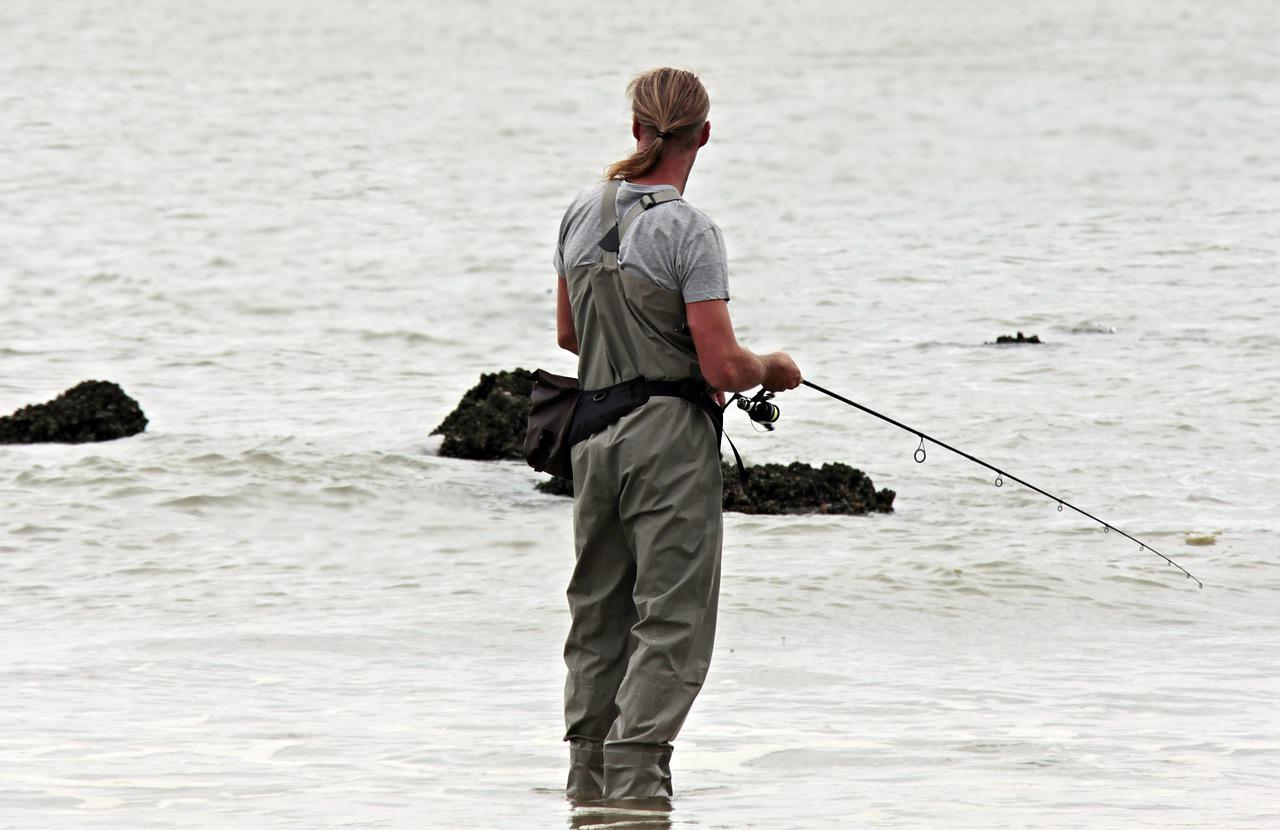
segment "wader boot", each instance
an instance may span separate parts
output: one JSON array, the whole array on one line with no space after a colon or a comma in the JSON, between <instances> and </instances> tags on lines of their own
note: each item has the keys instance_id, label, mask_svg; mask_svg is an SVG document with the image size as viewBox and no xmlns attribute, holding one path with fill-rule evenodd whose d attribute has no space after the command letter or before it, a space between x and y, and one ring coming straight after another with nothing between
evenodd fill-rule
<instances>
[{"instance_id":1,"label":"wader boot","mask_svg":"<svg viewBox=\"0 0 1280 830\"><path fill-rule=\"evenodd\" d=\"M565 694L566 739L571 741L570 790L596 781L597 758L606 799L667 797L672 793L670 766L671 747L705 679L713 646L720 573L722 492L718 426L701 406L680 397L655 397L572 447L576 566L567 593L573 619L564 652L568 673ZM584 396L638 377L659 381L702 380L681 294L617 267L617 246L635 220L647 209L679 197L674 190L645 195L618 223L615 205L617 180L603 190L601 258L596 264L570 269L567 280L580 347L579 378Z\"/></svg>"},{"instance_id":2,"label":"wader boot","mask_svg":"<svg viewBox=\"0 0 1280 830\"><path fill-rule=\"evenodd\" d=\"M571 798L587 800L599 799L603 797L604 783L604 755L602 742L573 738L570 742L570 765L566 793Z\"/></svg>"}]
</instances>

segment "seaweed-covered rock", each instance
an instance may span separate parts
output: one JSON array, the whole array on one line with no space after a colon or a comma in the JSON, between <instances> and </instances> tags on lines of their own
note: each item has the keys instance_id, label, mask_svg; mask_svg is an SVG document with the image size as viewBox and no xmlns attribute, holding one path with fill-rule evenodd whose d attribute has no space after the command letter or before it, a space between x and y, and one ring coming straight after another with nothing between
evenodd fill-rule
<instances>
[{"instance_id":1,"label":"seaweed-covered rock","mask_svg":"<svg viewBox=\"0 0 1280 830\"><path fill-rule=\"evenodd\" d=\"M1025 336L1020 330L1015 336L1007 335L1001 335L996 338L996 344L1042 344L1038 335Z\"/></svg>"},{"instance_id":2,"label":"seaweed-covered rock","mask_svg":"<svg viewBox=\"0 0 1280 830\"><path fill-rule=\"evenodd\" d=\"M889 489L876 490L869 477L859 470L839 462L823 464L820 469L798 461L788 465L766 464L748 467L749 477L745 485L740 482L735 468L724 465L724 510L757 514L782 514L815 513L860 515L872 512L890 513L896 493Z\"/></svg>"},{"instance_id":3,"label":"seaweed-covered rock","mask_svg":"<svg viewBox=\"0 0 1280 830\"><path fill-rule=\"evenodd\" d=\"M81 443L107 441L135 435L144 431L148 421L138 403L113 382L92 380L82 382L48 402L26 406L5 417L0 417L0 444L61 443Z\"/></svg>"},{"instance_id":4,"label":"seaweed-covered rock","mask_svg":"<svg viewBox=\"0 0 1280 830\"><path fill-rule=\"evenodd\" d=\"M817 468L799 461L788 465L767 464L748 467L749 477L745 485L740 482L736 467L723 464L723 507L725 511L753 514L798 514L815 513L860 515L872 512L890 513L896 493L887 489L876 490L870 479L860 471L843 463L829 463ZM537 490L554 495L573 496L571 481L554 477L536 485Z\"/></svg>"},{"instance_id":5,"label":"seaweed-covered rock","mask_svg":"<svg viewBox=\"0 0 1280 830\"><path fill-rule=\"evenodd\" d=\"M523 459L522 446L527 426L533 380L533 372L518 368L513 370L481 375L480 382L466 393L458 405L431 433L444 435L440 455L476 460Z\"/></svg>"}]
</instances>

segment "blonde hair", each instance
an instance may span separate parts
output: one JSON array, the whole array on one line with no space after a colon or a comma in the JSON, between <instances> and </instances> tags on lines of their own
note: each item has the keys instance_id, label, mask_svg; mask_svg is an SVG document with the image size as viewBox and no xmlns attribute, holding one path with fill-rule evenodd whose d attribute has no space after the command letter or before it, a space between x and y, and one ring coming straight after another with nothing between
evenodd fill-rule
<instances>
[{"instance_id":1,"label":"blonde hair","mask_svg":"<svg viewBox=\"0 0 1280 830\"><path fill-rule=\"evenodd\" d=\"M652 169L660 160L664 143L676 141L690 145L707 119L710 105L706 89L694 72L661 66L638 75L627 86L627 96L631 100L633 117L642 127L653 131L654 135L648 142L641 137L638 148L630 156L609 166L605 172L605 179L628 179L640 176Z\"/></svg>"}]
</instances>

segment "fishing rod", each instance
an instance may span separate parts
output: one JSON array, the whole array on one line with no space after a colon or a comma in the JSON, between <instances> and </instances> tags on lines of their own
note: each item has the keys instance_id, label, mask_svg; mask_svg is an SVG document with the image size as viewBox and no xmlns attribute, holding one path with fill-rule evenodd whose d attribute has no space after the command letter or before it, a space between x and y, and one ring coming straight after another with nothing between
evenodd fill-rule
<instances>
[{"instance_id":1,"label":"fishing rod","mask_svg":"<svg viewBox=\"0 0 1280 830\"><path fill-rule=\"evenodd\" d=\"M925 441L930 442L996 473L995 486L1002 487L1006 477L1056 502L1058 511L1062 512L1065 506L1101 525L1105 532L1115 531L1122 536L1138 544L1143 551L1150 551L1183 573L1187 579L1195 581L1199 588L1203 589L1203 583L1182 566L1150 545L1069 502L1024 480L934 437L850 399L807 380L802 380L801 384L913 434L921 440L912 457L918 463L924 463L927 456ZM753 421L764 424L767 429L781 416L777 406L771 403L772 394L762 390L750 400L737 395L739 407L746 411Z\"/></svg>"}]
</instances>

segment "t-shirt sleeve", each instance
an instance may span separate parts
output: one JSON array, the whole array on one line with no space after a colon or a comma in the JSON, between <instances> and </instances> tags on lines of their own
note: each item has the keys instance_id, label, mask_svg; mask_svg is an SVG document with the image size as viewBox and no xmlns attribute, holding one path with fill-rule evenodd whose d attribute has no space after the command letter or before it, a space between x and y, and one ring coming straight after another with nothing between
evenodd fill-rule
<instances>
[{"instance_id":1,"label":"t-shirt sleeve","mask_svg":"<svg viewBox=\"0 0 1280 830\"><path fill-rule=\"evenodd\" d=\"M565 214L562 218L557 239L557 243L552 262L557 279L566 275L564 265L564 252L566 228L569 213L567 210Z\"/></svg>"},{"instance_id":2,"label":"t-shirt sleeve","mask_svg":"<svg viewBox=\"0 0 1280 830\"><path fill-rule=\"evenodd\" d=\"M680 250L677 260L677 272L680 276L681 292L686 303L718 299L729 300L727 258L723 238L718 227L712 225L690 238Z\"/></svg>"}]
</instances>

